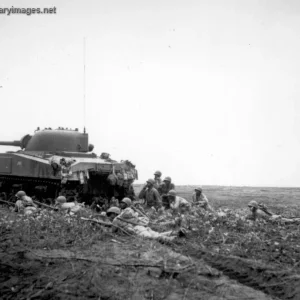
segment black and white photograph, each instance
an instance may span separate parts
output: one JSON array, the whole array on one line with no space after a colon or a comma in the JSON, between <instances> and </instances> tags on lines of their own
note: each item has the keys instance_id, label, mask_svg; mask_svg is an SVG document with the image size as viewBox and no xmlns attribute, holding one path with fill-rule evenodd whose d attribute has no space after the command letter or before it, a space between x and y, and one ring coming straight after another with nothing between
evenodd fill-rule
<instances>
[{"instance_id":1,"label":"black and white photograph","mask_svg":"<svg viewBox=\"0 0 300 300\"><path fill-rule=\"evenodd\" d=\"M295 0L140 0L0 0L0 299L7 300L197 300L300 300L300 2Z\"/></svg>"}]
</instances>

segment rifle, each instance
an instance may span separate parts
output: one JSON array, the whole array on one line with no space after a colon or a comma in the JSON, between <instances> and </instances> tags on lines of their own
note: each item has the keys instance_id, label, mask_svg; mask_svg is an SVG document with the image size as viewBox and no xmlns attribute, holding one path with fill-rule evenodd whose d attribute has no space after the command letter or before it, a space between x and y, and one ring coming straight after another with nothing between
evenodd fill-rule
<instances>
[{"instance_id":1,"label":"rifle","mask_svg":"<svg viewBox=\"0 0 300 300\"><path fill-rule=\"evenodd\" d=\"M121 230L121 231L130 236L132 235L126 231L118 226L111 223L106 222L98 220L85 218L83 217L81 217L82 220L87 221L93 222L101 225L112 227L114 227Z\"/></svg>"},{"instance_id":2,"label":"rifle","mask_svg":"<svg viewBox=\"0 0 300 300\"><path fill-rule=\"evenodd\" d=\"M5 203L9 205L15 206L15 203L8 201L0 199L0 203L1 202Z\"/></svg>"},{"instance_id":3,"label":"rifle","mask_svg":"<svg viewBox=\"0 0 300 300\"><path fill-rule=\"evenodd\" d=\"M34 203L38 205L42 206L46 208L49 208L53 210L58 210L58 208L50 206L46 204L41 203L35 200L33 200Z\"/></svg>"},{"instance_id":4,"label":"rifle","mask_svg":"<svg viewBox=\"0 0 300 300\"><path fill-rule=\"evenodd\" d=\"M149 216L145 213L143 212L139 209L134 206L131 206L131 208L135 211L139 213L145 217L149 218Z\"/></svg>"}]
</instances>

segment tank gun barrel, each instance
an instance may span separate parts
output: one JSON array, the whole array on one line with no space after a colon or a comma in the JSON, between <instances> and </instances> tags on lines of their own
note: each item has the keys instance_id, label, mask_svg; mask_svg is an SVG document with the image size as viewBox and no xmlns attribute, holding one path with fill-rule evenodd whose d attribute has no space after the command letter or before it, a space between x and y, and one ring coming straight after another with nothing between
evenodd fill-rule
<instances>
[{"instance_id":1,"label":"tank gun barrel","mask_svg":"<svg viewBox=\"0 0 300 300\"><path fill-rule=\"evenodd\" d=\"M21 147L21 141L0 141L0 145L5 146L12 146Z\"/></svg>"},{"instance_id":2,"label":"tank gun barrel","mask_svg":"<svg viewBox=\"0 0 300 300\"><path fill-rule=\"evenodd\" d=\"M28 135L28 134L24 136L18 141L0 141L0 147L1 145L4 146L12 146L21 147L21 149L24 149L27 145L27 144L31 138L31 135Z\"/></svg>"}]
</instances>

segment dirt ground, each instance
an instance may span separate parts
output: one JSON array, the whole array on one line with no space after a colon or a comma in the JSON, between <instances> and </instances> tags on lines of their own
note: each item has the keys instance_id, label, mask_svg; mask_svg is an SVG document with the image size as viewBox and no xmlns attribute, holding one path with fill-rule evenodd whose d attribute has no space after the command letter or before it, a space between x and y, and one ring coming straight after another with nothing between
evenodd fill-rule
<instances>
[{"instance_id":1,"label":"dirt ground","mask_svg":"<svg viewBox=\"0 0 300 300\"><path fill-rule=\"evenodd\" d=\"M274 212L283 214L291 217L300 215L299 211L300 189L263 188L203 187L205 193L215 208L230 209L227 219L199 220L199 229L185 239L180 239L172 244L164 245L155 241L106 232L99 226L87 224L80 220L71 220L49 214L44 217L28 219L17 217L5 207L0 208L0 291L1 299L193 299L208 299L212 300L227 299L300 299L300 238L299 225L266 224L244 225L239 216L250 200L256 200L265 204ZM176 187L179 194L190 201L194 186Z\"/></svg>"}]
</instances>

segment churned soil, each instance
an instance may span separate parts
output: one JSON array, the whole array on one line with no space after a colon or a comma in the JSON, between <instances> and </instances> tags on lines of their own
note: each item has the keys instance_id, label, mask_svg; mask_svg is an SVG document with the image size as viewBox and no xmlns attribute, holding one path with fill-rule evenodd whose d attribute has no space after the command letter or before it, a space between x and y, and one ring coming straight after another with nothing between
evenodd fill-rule
<instances>
[{"instance_id":1,"label":"churned soil","mask_svg":"<svg viewBox=\"0 0 300 300\"><path fill-rule=\"evenodd\" d=\"M230 300L247 299L300 299L300 234L299 225L295 224L287 225L275 223L267 223L246 224L241 217L241 211L251 199L267 205L273 212L289 217L300 217L299 207L300 189L243 188L207 187L206 195L216 209L231 209L225 219L199 220L197 231L187 238L180 239L172 244L164 245L154 241L103 232L100 225L90 224L79 219L66 218L50 212L29 220L17 216L6 208L0 208L0 299L165 299L169 300L180 299ZM176 187L180 195L189 199L194 186Z\"/></svg>"},{"instance_id":2,"label":"churned soil","mask_svg":"<svg viewBox=\"0 0 300 300\"><path fill-rule=\"evenodd\" d=\"M201 258L188 258L171 250L169 246L146 240L118 237L116 239L104 241L94 244L90 249L52 250L32 250L24 249L19 251L15 249L9 253L0 252L0 266L1 270L0 287L2 299L170 299L209 299L213 300L230 299L277 299L271 296L229 278L208 264ZM192 262L196 268L190 269L179 268L172 270L172 263L176 264L174 257L178 257L180 262ZM173 261L169 262L169 257L173 257ZM169 268L165 269L165 264L169 264Z\"/></svg>"}]
</instances>

